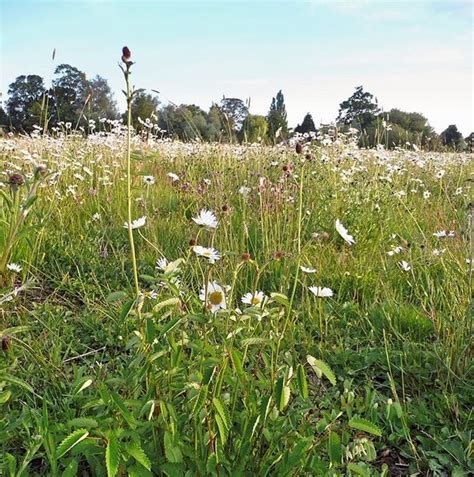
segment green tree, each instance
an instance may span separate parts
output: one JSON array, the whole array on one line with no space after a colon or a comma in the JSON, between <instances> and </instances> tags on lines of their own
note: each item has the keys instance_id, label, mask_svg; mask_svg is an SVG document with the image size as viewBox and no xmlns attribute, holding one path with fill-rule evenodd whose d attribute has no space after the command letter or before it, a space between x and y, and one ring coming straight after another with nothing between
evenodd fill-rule
<instances>
[{"instance_id":1,"label":"green tree","mask_svg":"<svg viewBox=\"0 0 474 477\"><path fill-rule=\"evenodd\" d=\"M268 136L271 142L274 143L278 141L287 139L288 135L288 126L286 109L284 101L284 96L281 89L272 100L269 112L267 116L268 130Z\"/></svg>"},{"instance_id":2,"label":"green tree","mask_svg":"<svg viewBox=\"0 0 474 477\"><path fill-rule=\"evenodd\" d=\"M220 106L222 112L228 124L228 128L235 132L239 132L245 119L248 116L249 112L247 105L241 99L237 98L228 98L224 97L221 101Z\"/></svg>"},{"instance_id":3,"label":"green tree","mask_svg":"<svg viewBox=\"0 0 474 477\"><path fill-rule=\"evenodd\" d=\"M60 64L55 71L55 77L53 80L53 90L52 95L54 99L54 106L52 109L52 118L56 121L70 122L74 125L82 120L81 113L84 111L89 92L89 85L85 73L70 65L66 64Z\"/></svg>"},{"instance_id":4,"label":"green tree","mask_svg":"<svg viewBox=\"0 0 474 477\"><path fill-rule=\"evenodd\" d=\"M366 130L369 126L373 125L374 121L380 110L379 109L377 102L372 94L363 90L363 86L357 86L352 96L340 104L337 122L341 124L359 129L361 131Z\"/></svg>"},{"instance_id":5,"label":"green tree","mask_svg":"<svg viewBox=\"0 0 474 477\"><path fill-rule=\"evenodd\" d=\"M132 126L139 131L145 129L144 123L148 119L152 120L158 118L158 112L159 102L158 98L154 95L147 93L143 90L137 90L134 95L131 106ZM127 114L127 113L123 113L123 119L125 123Z\"/></svg>"},{"instance_id":6,"label":"green tree","mask_svg":"<svg viewBox=\"0 0 474 477\"><path fill-rule=\"evenodd\" d=\"M465 138L466 147L468 151L472 153L474 149L474 132L471 132L471 134Z\"/></svg>"},{"instance_id":7,"label":"green tree","mask_svg":"<svg viewBox=\"0 0 474 477\"><path fill-rule=\"evenodd\" d=\"M90 97L86 109L88 118L97 121L102 118L113 119L117 119L118 115L117 105L114 99L112 91L106 79L98 75L88 82L88 90Z\"/></svg>"},{"instance_id":8,"label":"green tree","mask_svg":"<svg viewBox=\"0 0 474 477\"><path fill-rule=\"evenodd\" d=\"M14 82L9 85L8 94L8 100L6 104L6 108L9 119L9 123L14 131L18 131L31 132L34 124L40 125L43 100L46 92L44 85L43 78L37 75L23 75L16 78Z\"/></svg>"},{"instance_id":9,"label":"green tree","mask_svg":"<svg viewBox=\"0 0 474 477\"><path fill-rule=\"evenodd\" d=\"M267 134L268 129L268 125L267 120L264 116L260 115L255 115L249 114L245 119L243 123L240 136L242 141L249 143L254 143L259 142L265 139Z\"/></svg>"},{"instance_id":10,"label":"green tree","mask_svg":"<svg viewBox=\"0 0 474 477\"><path fill-rule=\"evenodd\" d=\"M304 134L304 133L315 132L317 131L311 114L307 113L305 116L301 125L298 124L296 128L295 127L294 132Z\"/></svg>"},{"instance_id":11,"label":"green tree","mask_svg":"<svg viewBox=\"0 0 474 477\"><path fill-rule=\"evenodd\" d=\"M456 125L449 125L441 134L441 138L444 145L453 150L461 151L465 149L466 145L462 135L459 131Z\"/></svg>"}]
</instances>

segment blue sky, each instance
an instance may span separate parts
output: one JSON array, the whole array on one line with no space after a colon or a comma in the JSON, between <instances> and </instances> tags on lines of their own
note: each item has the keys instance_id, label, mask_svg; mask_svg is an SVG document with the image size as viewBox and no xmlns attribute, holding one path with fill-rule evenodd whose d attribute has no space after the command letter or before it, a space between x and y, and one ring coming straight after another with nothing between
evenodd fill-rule
<instances>
[{"instance_id":1,"label":"blue sky","mask_svg":"<svg viewBox=\"0 0 474 477\"><path fill-rule=\"evenodd\" d=\"M98 73L108 79L122 109L124 105L121 91L123 78L117 64L122 46L128 45L134 55L133 79L136 86L161 91L163 101L198 104L205 109L224 95L251 99L251 113L266 114L273 96L282 88L285 97L290 125L294 126L310 111L316 122L328 122L336 117L339 103L351 94L355 86L361 84L377 98L386 111L392 107L424 113L438 132L455 122L465 136L473 130L472 76L473 72L472 17L472 2L451 0L411 1L355 0L348 2L334 0L290 1L163 1L61 0L0 0L1 31L0 36L0 89L5 99L9 84L20 74L40 74L49 84L55 65L68 63L78 67L91 77ZM50 58L55 47L56 55L54 63Z\"/></svg>"}]
</instances>

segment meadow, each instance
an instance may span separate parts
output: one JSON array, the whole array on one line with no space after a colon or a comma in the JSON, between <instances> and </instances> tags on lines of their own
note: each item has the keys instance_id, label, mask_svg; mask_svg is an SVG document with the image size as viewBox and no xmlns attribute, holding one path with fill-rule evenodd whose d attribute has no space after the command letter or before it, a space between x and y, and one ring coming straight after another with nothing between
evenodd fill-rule
<instances>
[{"instance_id":1,"label":"meadow","mask_svg":"<svg viewBox=\"0 0 474 477\"><path fill-rule=\"evenodd\" d=\"M16 476L206 476L343 476L468 476L474 472L472 440L472 205L470 201L472 154L423 152L410 145L392 150L358 148L352 135L302 137L278 146L189 143L131 136L131 182L127 182L127 128L115 121L105 121L86 137L65 126L54 134L0 138L2 169L0 173L0 332L0 475ZM133 236L135 261L131 259L129 232ZM127 219L129 183L132 220Z\"/></svg>"}]
</instances>

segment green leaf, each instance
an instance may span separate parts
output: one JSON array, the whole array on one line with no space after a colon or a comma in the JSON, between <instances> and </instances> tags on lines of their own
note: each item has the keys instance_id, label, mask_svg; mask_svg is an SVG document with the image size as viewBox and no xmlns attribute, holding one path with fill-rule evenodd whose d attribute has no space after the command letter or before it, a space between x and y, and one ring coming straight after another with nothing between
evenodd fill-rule
<instances>
[{"instance_id":1,"label":"green leaf","mask_svg":"<svg viewBox=\"0 0 474 477\"><path fill-rule=\"evenodd\" d=\"M352 463L350 463L347 465L347 469L356 474L365 477L369 477L370 475L370 473L368 471L358 464Z\"/></svg>"},{"instance_id":2,"label":"green leaf","mask_svg":"<svg viewBox=\"0 0 474 477\"><path fill-rule=\"evenodd\" d=\"M139 463L148 470L151 470L151 463L149 459L139 444L135 442L133 442L123 445L124 450Z\"/></svg>"},{"instance_id":3,"label":"green leaf","mask_svg":"<svg viewBox=\"0 0 474 477\"><path fill-rule=\"evenodd\" d=\"M106 301L109 303L120 301L128 297L128 293L124 291L116 291L111 293L106 297Z\"/></svg>"},{"instance_id":4,"label":"green leaf","mask_svg":"<svg viewBox=\"0 0 474 477\"><path fill-rule=\"evenodd\" d=\"M92 428L98 427L98 423L95 419L87 417L78 417L80 418L76 418L69 420L67 424L71 427Z\"/></svg>"},{"instance_id":5,"label":"green leaf","mask_svg":"<svg viewBox=\"0 0 474 477\"><path fill-rule=\"evenodd\" d=\"M134 465L127 467L127 469L128 477L153 477L153 474L148 470L139 464L134 464Z\"/></svg>"},{"instance_id":6,"label":"green leaf","mask_svg":"<svg viewBox=\"0 0 474 477\"><path fill-rule=\"evenodd\" d=\"M56 458L58 459L63 456L76 445L83 440L86 439L89 433L86 429L78 429L67 436L59 445L56 450Z\"/></svg>"},{"instance_id":7,"label":"green leaf","mask_svg":"<svg viewBox=\"0 0 474 477\"><path fill-rule=\"evenodd\" d=\"M200 411L204 405L205 402L208 394L208 385L203 385L200 390L195 403L193 407L192 414L194 416L196 416Z\"/></svg>"},{"instance_id":8,"label":"green leaf","mask_svg":"<svg viewBox=\"0 0 474 477\"><path fill-rule=\"evenodd\" d=\"M157 312L163 308L169 306L179 305L181 302L180 298L174 297L162 301L154 305L153 310L155 312Z\"/></svg>"},{"instance_id":9,"label":"green leaf","mask_svg":"<svg viewBox=\"0 0 474 477\"><path fill-rule=\"evenodd\" d=\"M181 463L183 459L182 453L178 446L175 445L173 439L172 435L167 431L165 431L164 440L165 455L168 461L172 463Z\"/></svg>"},{"instance_id":10,"label":"green leaf","mask_svg":"<svg viewBox=\"0 0 474 477\"><path fill-rule=\"evenodd\" d=\"M74 458L67 466L63 472L61 477L76 477L78 473L77 474L78 466L78 461Z\"/></svg>"},{"instance_id":11,"label":"green leaf","mask_svg":"<svg viewBox=\"0 0 474 477\"><path fill-rule=\"evenodd\" d=\"M108 477L114 477L117 473L119 465L120 459L120 445L115 435L112 434L109 439L108 442L105 455L107 473Z\"/></svg>"},{"instance_id":12,"label":"green leaf","mask_svg":"<svg viewBox=\"0 0 474 477\"><path fill-rule=\"evenodd\" d=\"M24 381L16 377L6 373L2 372L0 372L0 382L3 381L16 385L25 389L32 393L34 393L34 391L32 387Z\"/></svg>"},{"instance_id":13,"label":"green leaf","mask_svg":"<svg viewBox=\"0 0 474 477\"><path fill-rule=\"evenodd\" d=\"M228 434L228 430L225 425L220 415L219 414L215 414L215 418L218 428L220 437L223 445L226 443Z\"/></svg>"},{"instance_id":14,"label":"green leaf","mask_svg":"<svg viewBox=\"0 0 474 477\"><path fill-rule=\"evenodd\" d=\"M308 398L308 386L305 372L304 368L300 363L297 368L297 378L298 386L300 393L304 400Z\"/></svg>"},{"instance_id":15,"label":"green leaf","mask_svg":"<svg viewBox=\"0 0 474 477\"><path fill-rule=\"evenodd\" d=\"M270 293L271 298L278 303L286 307L289 307L289 301L287 296L283 294L274 292L276 293Z\"/></svg>"},{"instance_id":16,"label":"green leaf","mask_svg":"<svg viewBox=\"0 0 474 477\"><path fill-rule=\"evenodd\" d=\"M0 404L5 404L10 399L11 395L11 391L7 390L8 391L0 392Z\"/></svg>"},{"instance_id":17,"label":"green leaf","mask_svg":"<svg viewBox=\"0 0 474 477\"><path fill-rule=\"evenodd\" d=\"M277 382L275 388L275 399L279 410L282 411L285 409L289 401L290 395L290 388L285 383L284 377L281 377Z\"/></svg>"},{"instance_id":18,"label":"green leaf","mask_svg":"<svg viewBox=\"0 0 474 477\"><path fill-rule=\"evenodd\" d=\"M236 349L232 349L231 351L230 349L230 355L233 366L235 370L239 376L243 376L244 375L244 371L242 363L242 360L239 353Z\"/></svg>"},{"instance_id":19,"label":"green leaf","mask_svg":"<svg viewBox=\"0 0 474 477\"><path fill-rule=\"evenodd\" d=\"M116 392L112 391L110 391L110 396L112 400L120 412L120 413L125 420L129 425L130 427L135 428L137 424L136 420L132 414L125 405L123 401Z\"/></svg>"},{"instance_id":20,"label":"green leaf","mask_svg":"<svg viewBox=\"0 0 474 477\"><path fill-rule=\"evenodd\" d=\"M332 466L337 466L341 464L342 458L342 447L341 440L339 436L336 432L329 432L328 448L328 452Z\"/></svg>"},{"instance_id":21,"label":"green leaf","mask_svg":"<svg viewBox=\"0 0 474 477\"><path fill-rule=\"evenodd\" d=\"M348 423L349 427L380 437L383 434L379 427L374 424L368 420L361 418L357 417L353 417Z\"/></svg>"},{"instance_id":22,"label":"green leaf","mask_svg":"<svg viewBox=\"0 0 474 477\"><path fill-rule=\"evenodd\" d=\"M323 374L334 386L336 383L336 378L333 372L327 363L323 361L317 359L310 355L307 356L307 361L320 379Z\"/></svg>"},{"instance_id":23,"label":"green leaf","mask_svg":"<svg viewBox=\"0 0 474 477\"><path fill-rule=\"evenodd\" d=\"M162 335L164 336L171 331L180 324L183 319L182 317L176 317L168 322L168 323L165 324L161 330Z\"/></svg>"},{"instance_id":24,"label":"green leaf","mask_svg":"<svg viewBox=\"0 0 474 477\"><path fill-rule=\"evenodd\" d=\"M122 305L120 316L120 320L123 321L128 315L133 306L135 305L136 301L135 299L131 299L127 301Z\"/></svg>"},{"instance_id":25,"label":"green leaf","mask_svg":"<svg viewBox=\"0 0 474 477\"><path fill-rule=\"evenodd\" d=\"M227 410L218 398L214 397L216 398L213 398L213 404L218 414L221 418L223 423L225 426L226 430L230 429L230 417Z\"/></svg>"}]
</instances>

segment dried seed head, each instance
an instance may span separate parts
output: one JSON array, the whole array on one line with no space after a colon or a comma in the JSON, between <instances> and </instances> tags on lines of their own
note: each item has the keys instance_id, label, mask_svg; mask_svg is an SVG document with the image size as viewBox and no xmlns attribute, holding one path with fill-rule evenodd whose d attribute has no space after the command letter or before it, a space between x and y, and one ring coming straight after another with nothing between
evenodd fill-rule
<instances>
[{"instance_id":1,"label":"dried seed head","mask_svg":"<svg viewBox=\"0 0 474 477\"><path fill-rule=\"evenodd\" d=\"M249 261L251 260L251 256L250 253L246 252L241 255L241 260L244 261Z\"/></svg>"},{"instance_id":2,"label":"dried seed head","mask_svg":"<svg viewBox=\"0 0 474 477\"><path fill-rule=\"evenodd\" d=\"M308 152L305 156L305 158L307 161L311 161L313 160L313 156L309 153Z\"/></svg>"},{"instance_id":3,"label":"dried seed head","mask_svg":"<svg viewBox=\"0 0 474 477\"><path fill-rule=\"evenodd\" d=\"M197 240L195 238L191 238L193 239L190 239L189 244L190 247L192 247L196 245L197 244Z\"/></svg>"},{"instance_id":4,"label":"dried seed head","mask_svg":"<svg viewBox=\"0 0 474 477\"><path fill-rule=\"evenodd\" d=\"M222 211L225 213L229 212L230 211L230 207L227 205L223 205L222 207Z\"/></svg>"},{"instance_id":5,"label":"dried seed head","mask_svg":"<svg viewBox=\"0 0 474 477\"><path fill-rule=\"evenodd\" d=\"M281 260L284 256L284 252L280 251L275 251L274 253L273 251L272 258L275 260Z\"/></svg>"},{"instance_id":6,"label":"dried seed head","mask_svg":"<svg viewBox=\"0 0 474 477\"><path fill-rule=\"evenodd\" d=\"M10 346L11 339L10 336L6 335L2 337L1 343L2 351L6 352L9 350Z\"/></svg>"},{"instance_id":7,"label":"dried seed head","mask_svg":"<svg viewBox=\"0 0 474 477\"><path fill-rule=\"evenodd\" d=\"M18 187L24 184L24 178L21 174L15 173L16 174L12 174L9 178L9 183L11 186L15 186Z\"/></svg>"},{"instance_id":8,"label":"dried seed head","mask_svg":"<svg viewBox=\"0 0 474 477\"><path fill-rule=\"evenodd\" d=\"M295 150L297 154L301 154L303 151L303 147L301 143L297 143L295 147Z\"/></svg>"}]
</instances>

